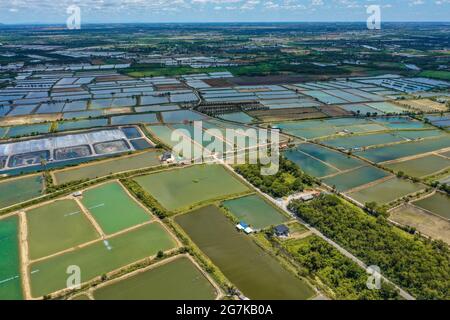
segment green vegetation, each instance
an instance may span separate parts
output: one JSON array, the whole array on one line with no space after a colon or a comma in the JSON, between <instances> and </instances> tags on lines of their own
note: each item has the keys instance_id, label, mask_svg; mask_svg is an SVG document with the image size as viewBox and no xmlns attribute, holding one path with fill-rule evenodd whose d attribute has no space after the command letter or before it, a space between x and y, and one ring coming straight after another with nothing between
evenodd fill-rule
<instances>
[{"instance_id":1,"label":"green vegetation","mask_svg":"<svg viewBox=\"0 0 450 320\"><path fill-rule=\"evenodd\" d=\"M94 293L94 298L100 300L198 300L211 300L215 298L216 294L214 287L187 257L180 257L175 260L137 274L115 283L97 289Z\"/></svg>"},{"instance_id":2,"label":"green vegetation","mask_svg":"<svg viewBox=\"0 0 450 320\"><path fill-rule=\"evenodd\" d=\"M419 76L424 77L434 78L442 80L450 80L450 72L448 71L441 71L425 70L427 71L422 71L419 75Z\"/></svg>"},{"instance_id":3,"label":"green vegetation","mask_svg":"<svg viewBox=\"0 0 450 320\"><path fill-rule=\"evenodd\" d=\"M310 236L303 239L294 239L278 242L295 260L299 265L299 267L312 277L318 277L325 285L331 289L334 298L339 299L353 300L398 299L399 297L397 292L393 286L384 282L382 286L381 290L371 290L367 288L367 284L368 274L354 262L325 241L317 236Z\"/></svg>"},{"instance_id":4,"label":"green vegetation","mask_svg":"<svg viewBox=\"0 0 450 320\"><path fill-rule=\"evenodd\" d=\"M315 180L310 176L304 173L291 161L283 157L280 157L279 171L274 175L262 175L261 170L263 166L260 163L256 164L235 165L236 172L240 174L252 184L261 190L262 192L267 193L275 197L281 197L289 195L299 191L303 191L305 187L312 186Z\"/></svg>"},{"instance_id":5,"label":"green vegetation","mask_svg":"<svg viewBox=\"0 0 450 320\"><path fill-rule=\"evenodd\" d=\"M447 246L441 241L425 241L418 236L414 237L391 225L381 216L375 218L366 214L360 209L333 195L326 195L312 201L307 204L299 201L290 202L289 209L307 222L316 227L328 237L345 247L368 264L378 265L383 273L390 279L420 299L448 299L450 284L450 252Z\"/></svg>"},{"instance_id":6,"label":"green vegetation","mask_svg":"<svg viewBox=\"0 0 450 320\"><path fill-rule=\"evenodd\" d=\"M175 76L187 74L192 74L199 73L199 69L186 66L177 66L171 67L165 66L163 67L159 64L142 64L138 65L134 65L130 68L122 70L120 71L130 76L135 77L147 77L170 76ZM212 67L210 68L202 68L200 72L218 72L227 71L227 68L217 67Z\"/></svg>"}]
</instances>

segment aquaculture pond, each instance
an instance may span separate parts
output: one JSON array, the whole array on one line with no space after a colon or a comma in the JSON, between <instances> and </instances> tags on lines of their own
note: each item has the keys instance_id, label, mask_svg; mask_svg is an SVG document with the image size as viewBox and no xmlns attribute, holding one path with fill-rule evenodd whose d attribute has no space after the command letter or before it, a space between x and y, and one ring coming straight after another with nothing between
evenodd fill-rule
<instances>
[{"instance_id":1,"label":"aquaculture pond","mask_svg":"<svg viewBox=\"0 0 450 320\"><path fill-rule=\"evenodd\" d=\"M200 202L222 197L229 195L248 191L249 189L222 166L218 165L197 165L186 168L171 170L143 176L134 179L141 185L143 189L149 193L168 210L175 210L190 206Z\"/></svg>"},{"instance_id":2,"label":"aquaculture pond","mask_svg":"<svg viewBox=\"0 0 450 320\"><path fill-rule=\"evenodd\" d=\"M16 300L23 299L21 284L20 265L19 238L18 240L19 222L18 215L0 220L0 300Z\"/></svg>"},{"instance_id":3,"label":"aquaculture pond","mask_svg":"<svg viewBox=\"0 0 450 320\"><path fill-rule=\"evenodd\" d=\"M112 234L142 223L149 221L151 217L147 211L133 199L128 194L122 186L117 182L110 182L90 189L83 192L82 198L82 202L106 234Z\"/></svg>"},{"instance_id":4,"label":"aquaculture pond","mask_svg":"<svg viewBox=\"0 0 450 320\"><path fill-rule=\"evenodd\" d=\"M313 289L305 282L282 267L276 259L268 254L252 240L249 236L237 231L235 227L216 206L208 206L176 217L176 221L184 230L194 242L212 261L237 288L248 298L257 300L278 299L308 299L314 295Z\"/></svg>"},{"instance_id":5,"label":"aquaculture pond","mask_svg":"<svg viewBox=\"0 0 450 320\"><path fill-rule=\"evenodd\" d=\"M298 149L306 153L315 158L327 163L340 170L346 170L365 164L361 160L351 157L340 152L335 151L313 144L306 143L298 145Z\"/></svg>"},{"instance_id":6,"label":"aquaculture pond","mask_svg":"<svg viewBox=\"0 0 450 320\"><path fill-rule=\"evenodd\" d=\"M329 186L334 186L340 191L344 191L352 189L360 186L380 179L385 177L389 175L389 173L375 167L369 166L364 166L351 171L346 172L330 177L323 179L323 182Z\"/></svg>"},{"instance_id":7,"label":"aquaculture pond","mask_svg":"<svg viewBox=\"0 0 450 320\"><path fill-rule=\"evenodd\" d=\"M105 161L100 161L82 165L76 167L53 172L56 184L63 184L72 181L87 179L91 179L108 175L112 173L116 173L150 167L156 166L160 164L159 158L161 154L161 151L152 150L145 152L123 157L110 159Z\"/></svg>"},{"instance_id":8,"label":"aquaculture pond","mask_svg":"<svg viewBox=\"0 0 450 320\"><path fill-rule=\"evenodd\" d=\"M174 260L139 273L109 285L104 286L94 291L94 298L97 300L211 300L215 298L217 294L215 288L194 264L186 257L181 257Z\"/></svg>"},{"instance_id":9,"label":"aquaculture pond","mask_svg":"<svg viewBox=\"0 0 450 320\"><path fill-rule=\"evenodd\" d=\"M59 122L58 125L58 131L64 131L81 129L85 129L89 128L107 126L108 124L108 119L89 119L89 120L67 121Z\"/></svg>"},{"instance_id":10,"label":"aquaculture pond","mask_svg":"<svg viewBox=\"0 0 450 320\"><path fill-rule=\"evenodd\" d=\"M218 117L221 118L221 119L245 124L250 123L254 120L254 118L243 112L237 112L235 113L223 114Z\"/></svg>"},{"instance_id":11,"label":"aquaculture pond","mask_svg":"<svg viewBox=\"0 0 450 320\"><path fill-rule=\"evenodd\" d=\"M317 159L316 159L305 153L296 148L290 149L282 153L288 159L292 161L300 167L302 171L306 172L306 173L316 177L321 177L336 173L338 172L338 170Z\"/></svg>"},{"instance_id":12,"label":"aquaculture pond","mask_svg":"<svg viewBox=\"0 0 450 320\"><path fill-rule=\"evenodd\" d=\"M65 199L56 201L30 210L26 212L28 235L27 237L28 241L29 253L30 259L36 259L50 255L76 246L93 240L99 237L95 229L74 200Z\"/></svg>"},{"instance_id":13,"label":"aquaculture pond","mask_svg":"<svg viewBox=\"0 0 450 320\"><path fill-rule=\"evenodd\" d=\"M406 140L397 133L383 133L379 134L359 135L350 135L332 139L323 140L321 142L327 145L337 148L341 147L342 148L349 149L366 147L375 145L379 145L397 142L404 141Z\"/></svg>"},{"instance_id":14,"label":"aquaculture pond","mask_svg":"<svg viewBox=\"0 0 450 320\"><path fill-rule=\"evenodd\" d=\"M444 194L437 191L434 195L425 198L415 202L413 204L424 209L432 212L446 219L450 219L450 196Z\"/></svg>"},{"instance_id":15,"label":"aquaculture pond","mask_svg":"<svg viewBox=\"0 0 450 320\"><path fill-rule=\"evenodd\" d=\"M81 274L81 281L84 282L101 275L140 260L146 257L153 256L160 250L164 251L175 247L176 243L159 223L151 223L133 230L105 240L96 242L88 246L56 256L31 264L29 271L30 275L31 287L33 297L39 297L56 291L66 287L67 273L67 268L72 265L78 265L83 271Z\"/></svg>"},{"instance_id":16,"label":"aquaculture pond","mask_svg":"<svg viewBox=\"0 0 450 320\"><path fill-rule=\"evenodd\" d=\"M224 207L228 209L236 217L240 220L250 225L254 228L259 229L265 228L271 225L279 224L284 222L288 219L277 209L267 202L259 195L250 195L247 196L223 202Z\"/></svg>"},{"instance_id":17,"label":"aquaculture pond","mask_svg":"<svg viewBox=\"0 0 450 320\"><path fill-rule=\"evenodd\" d=\"M50 124L38 124L34 125L22 125L18 126L10 127L6 135L6 137L10 138L22 136L26 136L35 134L39 134L48 133L50 129Z\"/></svg>"},{"instance_id":18,"label":"aquaculture pond","mask_svg":"<svg viewBox=\"0 0 450 320\"><path fill-rule=\"evenodd\" d=\"M26 177L8 180L1 182L0 180L0 209L6 207L25 201L38 197L42 194L42 192L44 185L43 177L40 175L34 175Z\"/></svg>"},{"instance_id":19,"label":"aquaculture pond","mask_svg":"<svg viewBox=\"0 0 450 320\"><path fill-rule=\"evenodd\" d=\"M432 154L426 156L405 161L388 164L385 165L386 167L395 171L396 172L402 171L408 175L415 177L422 177L427 176L450 167L450 159L449 159Z\"/></svg>"},{"instance_id":20,"label":"aquaculture pond","mask_svg":"<svg viewBox=\"0 0 450 320\"><path fill-rule=\"evenodd\" d=\"M369 202L375 201L379 204L385 204L393 201L409 194L415 193L421 190L425 189L425 186L420 184L411 182L411 181L394 177L394 178L388 180L348 194L352 198L362 204Z\"/></svg>"},{"instance_id":21,"label":"aquaculture pond","mask_svg":"<svg viewBox=\"0 0 450 320\"><path fill-rule=\"evenodd\" d=\"M370 149L365 151L357 152L355 154L377 163L396 159L414 155L433 151L441 149L450 147L450 136L446 136L418 141L410 142L383 147Z\"/></svg>"}]
</instances>

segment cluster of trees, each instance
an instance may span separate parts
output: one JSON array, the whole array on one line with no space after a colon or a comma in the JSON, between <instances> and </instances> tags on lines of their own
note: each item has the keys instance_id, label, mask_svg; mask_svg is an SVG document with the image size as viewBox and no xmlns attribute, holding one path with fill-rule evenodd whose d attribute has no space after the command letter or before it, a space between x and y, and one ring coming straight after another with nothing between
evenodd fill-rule
<instances>
[{"instance_id":1,"label":"cluster of trees","mask_svg":"<svg viewBox=\"0 0 450 320\"><path fill-rule=\"evenodd\" d=\"M279 170L275 175L262 175L261 172L262 165L260 163L256 164L251 164L239 165L235 167L236 172L242 175L245 179L265 193L267 193L277 198L286 196L304 190L305 186L312 186L315 182L314 178L302 172L297 165L283 157L280 157Z\"/></svg>"},{"instance_id":2,"label":"cluster of trees","mask_svg":"<svg viewBox=\"0 0 450 320\"><path fill-rule=\"evenodd\" d=\"M351 260L325 241L317 236L310 236L300 240L296 239L282 242L283 246L289 253L306 271L311 277L317 277L327 286L332 290L336 299L355 300L399 299L398 291L392 284L382 281L380 290L372 290L367 287L368 273Z\"/></svg>"},{"instance_id":3,"label":"cluster of trees","mask_svg":"<svg viewBox=\"0 0 450 320\"><path fill-rule=\"evenodd\" d=\"M424 239L419 236L413 236L392 225L381 215L375 218L366 214L360 209L333 195L324 195L306 204L299 201L292 201L289 205L289 209L307 222L315 226L325 235L343 246L370 265L376 265L380 267L382 273L415 296L420 299L450 299L450 250L444 242Z\"/></svg>"}]
</instances>

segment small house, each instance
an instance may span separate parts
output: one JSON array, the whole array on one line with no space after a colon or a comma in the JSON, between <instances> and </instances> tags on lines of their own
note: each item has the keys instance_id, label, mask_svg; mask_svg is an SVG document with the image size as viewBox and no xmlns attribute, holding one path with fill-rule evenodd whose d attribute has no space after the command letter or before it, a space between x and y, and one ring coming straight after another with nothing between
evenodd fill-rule
<instances>
[{"instance_id":1,"label":"small house","mask_svg":"<svg viewBox=\"0 0 450 320\"><path fill-rule=\"evenodd\" d=\"M171 152L164 152L162 156L160 158L161 162L172 163L176 160L175 159L172 154Z\"/></svg>"},{"instance_id":2,"label":"small house","mask_svg":"<svg viewBox=\"0 0 450 320\"><path fill-rule=\"evenodd\" d=\"M285 225L281 224L283 225L279 225L275 227L274 228L274 234L279 237L288 237L289 235L289 228Z\"/></svg>"}]
</instances>

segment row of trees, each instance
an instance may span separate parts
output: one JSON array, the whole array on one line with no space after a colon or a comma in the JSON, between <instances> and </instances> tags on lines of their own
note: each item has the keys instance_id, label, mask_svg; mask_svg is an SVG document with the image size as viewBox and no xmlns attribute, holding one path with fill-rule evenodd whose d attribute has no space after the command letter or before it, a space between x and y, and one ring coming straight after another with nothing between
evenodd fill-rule
<instances>
[{"instance_id":1,"label":"row of trees","mask_svg":"<svg viewBox=\"0 0 450 320\"><path fill-rule=\"evenodd\" d=\"M360 209L334 195L324 195L306 204L299 201L292 201L289 205L289 209L308 223L315 226L325 235L343 246L370 265L376 265L380 267L382 273L420 299L450 299L450 251L446 244L441 241L435 241L423 239L419 236L412 236L392 225L381 215L375 218L366 214Z\"/></svg>"},{"instance_id":2,"label":"row of trees","mask_svg":"<svg viewBox=\"0 0 450 320\"><path fill-rule=\"evenodd\" d=\"M335 248L324 240L316 236L310 236L303 239L295 239L281 242L281 244L302 268L312 277L317 277L328 287L332 290L336 299L355 300L376 300L399 299L398 291L393 285L382 281L380 290L371 290L367 287L368 273L354 262L350 259L342 254Z\"/></svg>"},{"instance_id":3,"label":"row of trees","mask_svg":"<svg viewBox=\"0 0 450 320\"><path fill-rule=\"evenodd\" d=\"M279 170L275 175L271 175L265 176L261 174L262 164L251 164L239 165L235 167L236 172L242 175L245 179L265 193L267 193L277 198L282 197L301 191L303 191L306 186L312 186L315 182L314 178L304 173L292 162L283 157L280 157Z\"/></svg>"}]
</instances>

